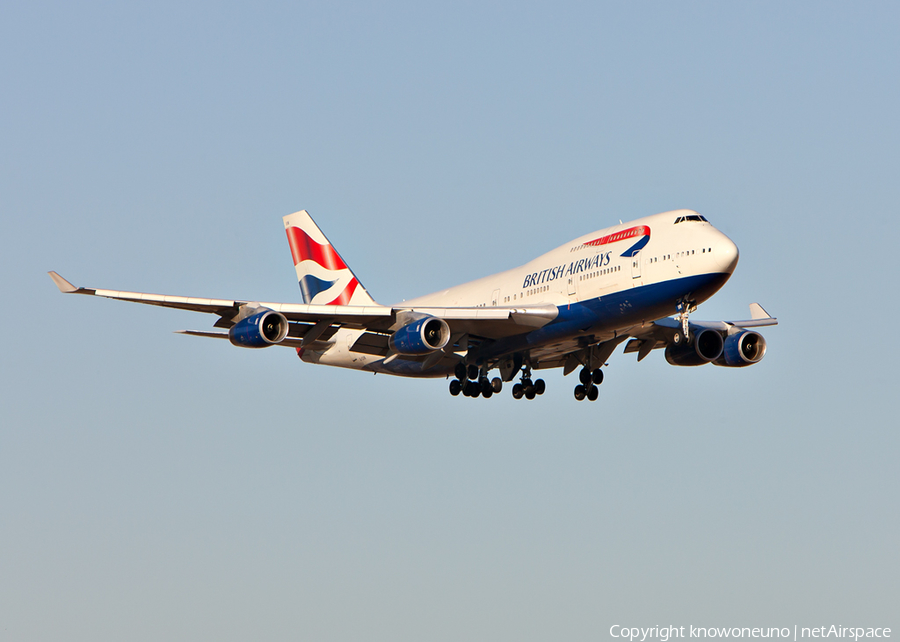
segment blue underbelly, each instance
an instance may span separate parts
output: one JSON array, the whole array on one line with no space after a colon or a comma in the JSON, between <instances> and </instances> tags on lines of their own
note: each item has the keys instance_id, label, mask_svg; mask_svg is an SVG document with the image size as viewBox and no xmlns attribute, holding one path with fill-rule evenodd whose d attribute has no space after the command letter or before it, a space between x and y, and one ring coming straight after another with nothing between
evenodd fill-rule
<instances>
[{"instance_id":1,"label":"blue underbelly","mask_svg":"<svg viewBox=\"0 0 900 642\"><path fill-rule=\"evenodd\" d=\"M588 333L599 333L610 332L675 314L678 302L686 298L699 303L709 298L726 282L730 274L712 273L681 278L632 288L576 303L558 307L559 313L554 322L534 331L495 342L486 347L481 356L488 358L531 348Z\"/></svg>"},{"instance_id":2,"label":"blue underbelly","mask_svg":"<svg viewBox=\"0 0 900 642\"><path fill-rule=\"evenodd\" d=\"M477 355L477 360L491 359L571 338L594 333L607 333L675 314L678 302L686 298L699 303L706 300L722 287L731 275L724 273L710 273L639 286L580 302L558 307L558 316L551 323L534 331L486 343ZM387 364L379 362L370 365L368 369L402 376L421 377L440 377L452 373L452 360L444 360L425 371L421 360L405 360L401 357Z\"/></svg>"}]
</instances>

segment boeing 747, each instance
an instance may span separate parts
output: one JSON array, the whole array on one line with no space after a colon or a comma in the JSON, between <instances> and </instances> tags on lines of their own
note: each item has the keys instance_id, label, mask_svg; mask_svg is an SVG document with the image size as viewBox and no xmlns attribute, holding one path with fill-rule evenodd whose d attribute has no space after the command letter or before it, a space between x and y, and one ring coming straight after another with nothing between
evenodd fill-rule
<instances>
[{"instance_id":1,"label":"boeing 747","mask_svg":"<svg viewBox=\"0 0 900 642\"><path fill-rule=\"evenodd\" d=\"M562 367L564 376L579 369L579 384L573 389L576 400L596 400L606 362L620 343L640 361L655 349L664 349L666 359L671 365L742 367L758 363L766 353L766 341L754 328L778 323L757 303L750 304L750 320L711 322L690 321L689 315L728 281L738 262L738 247L703 216L687 209L653 215L585 235L515 268L391 306L378 305L305 210L283 218L299 285L301 303L276 303L198 298L76 287L55 272L48 273L61 291L209 313L218 317L210 331L181 331L188 335L225 339L235 346L248 348L291 347L304 362L410 377L450 377L450 394L488 398L501 391L504 383L520 378L512 387L512 397L532 399L545 391L544 379L533 379L533 371Z\"/></svg>"}]
</instances>

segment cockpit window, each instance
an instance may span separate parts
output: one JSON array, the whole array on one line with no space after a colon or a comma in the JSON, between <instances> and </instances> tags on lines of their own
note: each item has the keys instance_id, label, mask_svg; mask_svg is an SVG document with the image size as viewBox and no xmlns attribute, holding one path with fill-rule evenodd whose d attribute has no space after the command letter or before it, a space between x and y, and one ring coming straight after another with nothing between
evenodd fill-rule
<instances>
[{"instance_id":1,"label":"cockpit window","mask_svg":"<svg viewBox=\"0 0 900 642\"><path fill-rule=\"evenodd\" d=\"M707 222L709 221L703 216L701 215L689 215L685 216L681 216L676 219L674 224L678 224L686 221Z\"/></svg>"}]
</instances>

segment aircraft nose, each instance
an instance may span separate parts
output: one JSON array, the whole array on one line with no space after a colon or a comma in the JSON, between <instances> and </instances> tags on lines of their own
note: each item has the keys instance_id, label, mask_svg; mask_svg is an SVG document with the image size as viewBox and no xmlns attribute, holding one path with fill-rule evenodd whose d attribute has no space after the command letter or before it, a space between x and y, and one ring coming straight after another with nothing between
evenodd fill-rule
<instances>
[{"instance_id":1,"label":"aircraft nose","mask_svg":"<svg viewBox=\"0 0 900 642\"><path fill-rule=\"evenodd\" d=\"M721 239L716 243L714 251L714 257L721 270L730 274L735 270L739 257L739 251L736 245L727 237L722 235Z\"/></svg>"}]
</instances>

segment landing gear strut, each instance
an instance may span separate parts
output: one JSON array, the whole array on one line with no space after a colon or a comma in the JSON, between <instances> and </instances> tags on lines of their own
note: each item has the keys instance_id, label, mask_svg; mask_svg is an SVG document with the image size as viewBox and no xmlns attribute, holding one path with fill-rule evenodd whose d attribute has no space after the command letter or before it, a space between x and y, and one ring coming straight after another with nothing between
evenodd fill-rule
<instances>
[{"instance_id":1,"label":"landing gear strut","mask_svg":"<svg viewBox=\"0 0 900 642\"><path fill-rule=\"evenodd\" d=\"M682 326L683 336L686 344L690 343L691 339L689 329L689 314L697 310L697 305L692 301L686 301L682 300L677 304L676 309L678 312L677 318L681 320ZM678 343L677 338L675 343Z\"/></svg>"}]
</instances>

